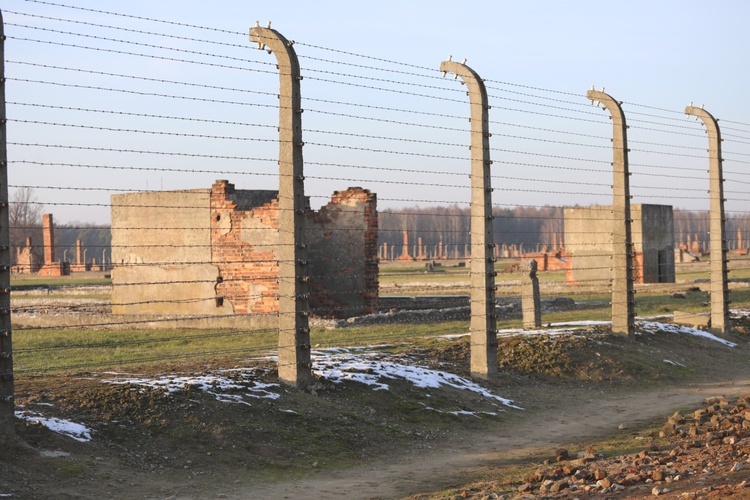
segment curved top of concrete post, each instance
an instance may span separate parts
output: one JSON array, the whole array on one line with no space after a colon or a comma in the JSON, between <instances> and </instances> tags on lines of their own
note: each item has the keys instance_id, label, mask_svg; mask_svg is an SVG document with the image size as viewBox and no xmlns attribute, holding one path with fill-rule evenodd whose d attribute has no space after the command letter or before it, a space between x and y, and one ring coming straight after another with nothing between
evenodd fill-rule
<instances>
[{"instance_id":1,"label":"curved top of concrete post","mask_svg":"<svg viewBox=\"0 0 750 500\"><path fill-rule=\"evenodd\" d=\"M602 91L597 91L593 89L587 91L587 98L593 102L601 102L609 112L616 124L619 119L622 125L625 126L625 116L621 107L621 103Z\"/></svg>"},{"instance_id":2,"label":"curved top of concrete post","mask_svg":"<svg viewBox=\"0 0 750 500\"><path fill-rule=\"evenodd\" d=\"M610 114L613 124L613 141L615 158L614 163L615 168L620 167L624 173L628 171L628 158L627 136L626 131L628 127L626 123L626 119L620 103L611 96L602 91L598 91L593 88L587 92L587 98L593 102L599 102L603 104L605 108ZM615 183L619 180L627 183L627 179L622 179L617 175ZM622 194L629 197L629 191ZM630 189L624 183L623 185L628 190Z\"/></svg>"},{"instance_id":3,"label":"curved top of concrete post","mask_svg":"<svg viewBox=\"0 0 750 500\"><path fill-rule=\"evenodd\" d=\"M282 35L274 29L256 26L249 29L249 37L251 41L258 43L258 48L262 50L268 47L276 57L280 67L289 67L292 75L298 75L300 70L298 61L295 50L293 48L293 43L288 40Z\"/></svg>"},{"instance_id":4,"label":"curved top of concrete post","mask_svg":"<svg viewBox=\"0 0 750 500\"><path fill-rule=\"evenodd\" d=\"M462 81L468 88L469 101L471 106L470 111L472 125L471 129L472 137L472 146L473 155L480 153L484 155L481 159L488 167L491 163L489 159L489 119L487 110L489 110L488 99L486 90L483 79L472 69L463 63L460 63L450 60L441 62L440 69L445 75L448 71L454 73L457 77L461 77ZM480 142L474 143L475 140L482 138Z\"/></svg>"},{"instance_id":5,"label":"curved top of concrete post","mask_svg":"<svg viewBox=\"0 0 750 500\"><path fill-rule=\"evenodd\" d=\"M695 107L691 104L685 108L685 114L695 116L700 119L709 132L713 132L717 135L715 136L720 139L720 129L718 123L718 119L714 118L710 113L701 107Z\"/></svg>"},{"instance_id":6,"label":"curved top of concrete post","mask_svg":"<svg viewBox=\"0 0 750 500\"><path fill-rule=\"evenodd\" d=\"M449 60L441 62L440 69L443 73L451 72L462 78L463 82L478 94L480 95L483 105L487 105L487 95L483 80L475 71L463 63L462 63Z\"/></svg>"}]
</instances>

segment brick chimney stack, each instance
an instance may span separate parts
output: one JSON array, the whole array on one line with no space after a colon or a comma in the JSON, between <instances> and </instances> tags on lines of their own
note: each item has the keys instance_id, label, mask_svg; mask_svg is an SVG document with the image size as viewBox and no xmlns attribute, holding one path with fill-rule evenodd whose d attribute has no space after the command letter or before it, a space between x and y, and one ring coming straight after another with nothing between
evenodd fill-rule
<instances>
[{"instance_id":1,"label":"brick chimney stack","mask_svg":"<svg viewBox=\"0 0 750 500\"><path fill-rule=\"evenodd\" d=\"M53 214L43 214L43 237L44 259L44 264L53 263L55 260L54 249Z\"/></svg>"}]
</instances>

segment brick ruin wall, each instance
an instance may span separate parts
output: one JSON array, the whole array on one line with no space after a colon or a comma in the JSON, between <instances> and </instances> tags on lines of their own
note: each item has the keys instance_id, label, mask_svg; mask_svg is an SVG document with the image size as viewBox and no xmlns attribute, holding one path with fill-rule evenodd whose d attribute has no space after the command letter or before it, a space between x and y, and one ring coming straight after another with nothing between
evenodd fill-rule
<instances>
[{"instance_id":1,"label":"brick ruin wall","mask_svg":"<svg viewBox=\"0 0 750 500\"><path fill-rule=\"evenodd\" d=\"M39 252L37 248L33 247L31 237L26 238L25 246L16 248L16 265L12 267L12 272L19 274L30 274L37 273L42 267L44 263L43 255Z\"/></svg>"},{"instance_id":2,"label":"brick ruin wall","mask_svg":"<svg viewBox=\"0 0 750 500\"><path fill-rule=\"evenodd\" d=\"M310 272L310 306L316 314L333 317L345 317L370 313L377 307L379 282L378 249L378 221L376 195L358 187L354 187L342 192L334 192L330 202L318 211L310 213L307 223L308 256Z\"/></svg>"},{"instance_id":3,"label":"brick ruin wall","mask_svg":"<svg viewBox=\"0 0 750 500\"><path fill-rule=\"evenodd\" d=\"M350 188L342 192L335 192L330 202L318 211L311 211L308 206L305 230L309 265L310 306L315 315L327 317L345 317L370 312L377 306L378 286L377 237L378 232L376 195L360 188ZM211 235L212 263L218 267L220 280L215 289L220 302L228 302L237 314L267 314L278 312L278 258L276 250L279 243L278 200L274 191L251 191L235 190L234 185L219 180L211 189Z\"/></svg>"},{"instance_id":4,"label":"brick ruin wall","mask_svg":"<svg viewBox=\"0 0 750 500\"><path fill-rule=\"evenodd\" d=\"M278 229L278 202L273 191L236 191L233 185L223 181L213 184L211 191L211 261L218 269L218 282L216 286L217 307L227 308L231 307L233 312L239 314L265 314L278 312L278 263L275 249L279 242Z\"/></svg>"},{"instance_id":5,"label":"brick ruin wall","mask_svg":"<svg viewBox=\"0 0 750 500\"><path fill-rule=\"evenodd\" d=\"M43 244L41 251L36 247L32 245L32 239L29 235L26 239L24 247L17 247L15 256L16 264L11 269L12 272L19 274L36 274L40 276L57 277L71 274L69 262L55 261L54 232L53 214L42 214L42 228Z\"/></svg>"},{"instance_id":6,"label":"brick ruin wall","mask_svg":"<svg viewBox=\"0 0 750 500\"><path fill-rule=\"evenodd\" d=\"M166 314L219 316L237 314L274 314L278 312L278 281L279 207L276 191L236 190L233 184L220 179L208 190L112 195L113 284L113 314ZM378 233L376 195L359 187L334 193L330 202L318 211L307 210L306 229L310 282L310 306L316 316L343 317L371 312L377 305L378 285L377 237Z\"/></svg>"}]
</instances>

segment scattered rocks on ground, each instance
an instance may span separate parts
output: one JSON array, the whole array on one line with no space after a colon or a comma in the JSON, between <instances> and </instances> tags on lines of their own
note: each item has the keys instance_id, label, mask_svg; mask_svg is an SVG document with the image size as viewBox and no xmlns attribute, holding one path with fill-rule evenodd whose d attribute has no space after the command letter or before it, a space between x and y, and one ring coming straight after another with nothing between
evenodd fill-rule
<instances>
[{"instance_id":1,"label":"scattered rocks on ground","mask_svg":"<svg viewBox=\"0 0 750 500\"><path fill-rule=\"evenodd\" d=\"M665 495L680 492L680 498L720 498L732 495L739 497L750 496L750 482L746 481L747 472L745 464L750 462L750 395L733 402L723 397L706 398L704 407L684 415L678 411L668 418L658 435L669 440L664 446L654 446L634 454L608 458L590 449L575 454L566 449L555 450L555 464L551 461L524 477L524 482L516 489L520 494L532 498L538 495L548 498L591 498L611 494L626 495L630 492L638 497Z\"/></svg>"}]
</instances>

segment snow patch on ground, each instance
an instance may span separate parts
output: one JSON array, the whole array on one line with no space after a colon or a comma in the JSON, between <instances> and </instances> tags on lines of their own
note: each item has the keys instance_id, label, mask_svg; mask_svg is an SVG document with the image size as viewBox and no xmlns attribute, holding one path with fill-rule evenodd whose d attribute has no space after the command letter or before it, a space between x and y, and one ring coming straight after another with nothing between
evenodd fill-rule
<instances>
[{"instance_id":1,"label":"snow patch on ground","mask_svg":"<svg viewBox=\"0 0 750 500\"><path fill-rule=\"evenodd\" d=\"M56 450L41 450L40 455L46 458L65 458L70 456L70 453L62 451Z\"/></svg>"},{"instance_id":2,"label":"snow patch on ground","mask_svg":"<svg viewBox=\"0 0 750 500\"><path fill-rule=\"evenodd\" d=\"M440 413L449 414L457 416L473 416L481 419L481 415L496 416L499 414L496 412L481 411L477 412L465 410L447 411L442 410L428 406L422 403L425 409L436 412Z\"/></svg>"},{"instance_id":3,"label":"snow patch on ground","mask_svg":"<svg viewBox=\"0 0 750 500\"><path fill-rule=\"evenodd\" d=\"M270 383L265 383L252 379L256 374L254 369L236 369L220 371L214 374L194 375L166 375L155 378L137 377L106 379L101 382L119 385L132 385L165 390L170 393L182 391L188 388L194 388L212 395L220 402L251 405L245 398L264 399L277 399L281 396L270 389L278 388L280 384ZM228 374L236 374L235 378L229 377Z\"/></svg>"},{"instance_id":4,"label":"snow patch on ground","mask_svg":"<svg viewBox=\"0 0 750 500\"><path fill-rule=\"evenodd\" d=\"M398 358L377 349L385 346L379 345L360 348L334 348L312 351L313 372L334 383L353 381L368 385L374 390L389 390L388 380L402 379L419 388L438 388L445 386L473 392L487 399L493 406L498 404L517 409L522 409L510 400L496 395L473 381L447 372L414 365L411 359L404 357ZM113 373L114 377L101 381L105 383L146 387L164 390L171 393L191 388L200 390L212 395L220 402L250 405L249 398L279 399L280 395L277 390L280 386L274 383L264 383L255 379L259 376L253 368L218 371L210 374L194 375L166 375L153 378L134 375L121 376ZM293 410L280 409L284 413L297 413Z\"/></svg>"},{"instance_id":5,"label":"snow patch on ground","mask_svg":"<svg viewBox=\"0 0 750 500\"><path fill-rule=\"evenodd\" d=\"M527 336L531 337L540 336L551 336L568 335L591 326L611 325L611 321L591 321L576 321L556 323L549 324L550 328L531 329L515 328L498 330L498 337Z\"/></svg>"},{"instance_id":6,"label":"snow patch on ground","mask_svg":"<svg viewBox=\"0 0 750 500\"><path fill-rule=\"evenodd\" d=\"M91 441L91 430L84 426L84 425L57 418L48 418L38 413L24 410L15 412L16 418L43 425L53 432L69 437L80 442L86 442Z\"/></svg>"},{"instance_id":7,"label":"snow patch on ground","mask_svg":"<svg viewBox=\"0 0 750 500\"><path fill-rule=\"evenodd\" d=\"M681 363L673 361L668 359L664 359L663 361L664 363L676 366L685 367L685 365Z\"/></svg>"},{"instance_id":8,"label":"snow patch on ground","mask_svg":"<svg viewBox=\"0 0 750 500\"><path fill-rule=\"evenodd\" d=\"M610 325L612 321L572 321L574 322L556 323L552 323L550 328L536 329L532 330L516 329L506 329L498 331L498 337L525 336L554 336L572 334L590 326L595 326ZM737 344L721 338L708 332L698 329L671 323L665 323L657 321L650 321L647 319L656 319L657 317L652 318L644 318L636 321L636 327L642 331L654 334L658 331L663 331L671 333L677 333L688 334L701 337L724 344L730 347L735 347ZM750 311L738 310L731 310L732 314L740 316L750 316ZM453 339L459 335L454 335ZM637 335L642 332L636 332ZM446 336L443 338L450 338Z\"/></svg>"},{"instance_id":9,"label":"snow patch on ground","mask_svg":"<svg viewBox=\"0 0 750 500\"><path fill-rule=\"evenodd\" d=\"M688 334L704 338L721 343L730 347L734 348L737 344L718 337L708 332L694 328L686 326L668 323L652 322L638 322L637 324L642 331L648 332L653 334L659 331L665 331L671 333L675 333Z\"/></svg>"},{"instance_id":10,"label":"snow patch on ground","mask_svg":"<svg viewBox=\"0 0 750 500\"><path fill-rule=\"evenodd\" d=\"M476 393L490 400L498 402L505 406L517 409L523 409L513 404L513 401L496 395L483 387L466 378L446 372L419 366L391 361L392 357L384 353L352 349L337 348L321 351L313 351L312 355L314 372L335 383L340 383L344 381L354 381L371 386L376 390L389 390L387 380L402 379L420 388L439 388L443 385Z\"/></svg>"}]
</instances>

